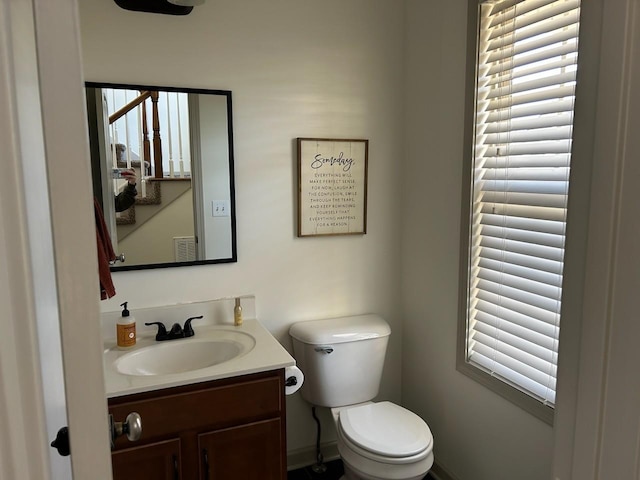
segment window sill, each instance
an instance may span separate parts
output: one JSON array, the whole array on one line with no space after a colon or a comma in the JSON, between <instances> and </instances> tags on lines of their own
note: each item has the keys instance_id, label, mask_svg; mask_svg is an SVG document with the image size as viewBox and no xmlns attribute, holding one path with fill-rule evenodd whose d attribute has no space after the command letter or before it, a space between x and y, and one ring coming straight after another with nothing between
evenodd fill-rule
<instances>
[{"instance_id":1,"label":"window sill","mask_svg":"<svg viewBox=\"0 0 640 480\"><path fill-rule=\"evenodd\" d=\"M553 426L555 412L554 408L545 405L536 399L517 389L497 378L493 377L487 373L463 360L458 359L456 369L460 372L476 381L539 419L552 426Z\"/></svg>"}]
</instances>

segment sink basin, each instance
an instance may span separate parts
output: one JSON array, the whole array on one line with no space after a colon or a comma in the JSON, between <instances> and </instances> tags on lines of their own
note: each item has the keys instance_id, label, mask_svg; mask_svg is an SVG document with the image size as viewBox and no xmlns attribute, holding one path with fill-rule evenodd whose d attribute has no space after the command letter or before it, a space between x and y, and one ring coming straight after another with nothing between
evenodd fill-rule
<instances>
[{"instance_id":1,"label":"sink basin","mask_svg":"<svg viewBox=\"0 0 640 480\"><path fill-rule=\"evenodd\" d=\"M226 362L244 355L255 347L255 339L250 335L239 332L217 330L215 335L204 336L200 338L195 337L154 343L121 356L113 363L119 373L138 376L146 376L176 374L203 369Z\"/></svg>"}]
</instances>

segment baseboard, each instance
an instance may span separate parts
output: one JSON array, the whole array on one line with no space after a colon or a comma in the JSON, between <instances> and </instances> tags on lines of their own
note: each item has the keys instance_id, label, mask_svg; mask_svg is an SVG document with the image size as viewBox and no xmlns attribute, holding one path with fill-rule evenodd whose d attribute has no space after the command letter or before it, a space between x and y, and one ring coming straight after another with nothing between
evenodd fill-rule
<instances>
[{"instance_id":1,"label":"baseboard","mask_svg":"<svg viewBox=\"0 0 640 480\"><path fill-rule=\"evenodd\" d=\"M313 465L317 462L316 450L315 446L311 446L287 452L287 470L293 470ZM323 461L331 461L339 458L339 455L336 441L332 442L328 442L320 445L320 449L323 456Z\"/></svg>"},{"instance_id":2,"label":"baseboard","mask_svg":"<svg viewBox=\"0 0 640 480\"><path fill-rule=\"evenodd\" d=\"M458 480L457 478L436 462L435 461L429 473L433 477L437 480Z\"/></svg>"}]
</instances>

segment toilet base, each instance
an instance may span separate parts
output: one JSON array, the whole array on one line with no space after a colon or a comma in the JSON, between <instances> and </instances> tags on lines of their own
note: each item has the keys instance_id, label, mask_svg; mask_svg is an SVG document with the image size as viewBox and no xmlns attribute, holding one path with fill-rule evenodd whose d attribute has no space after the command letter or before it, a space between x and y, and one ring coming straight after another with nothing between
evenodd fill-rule
<instances>
[{"instance_id":1,"label":"toilet base","mask_svg":"<svg viewBox=\"0 0 640 480\"><path fill-rule=\"evenodd\" d=\"M431 468L434 459L432 451L420 464L420 466L413 471L414 475L403 469L399 469L396 467L387 468L382 464L378 464L379 469L376 469L376 475L362 472L362 470L355 468L342 456L342 460L344 469L344 474L340 480L423 480L425 476Z\"/></svg>"}]
</instances>

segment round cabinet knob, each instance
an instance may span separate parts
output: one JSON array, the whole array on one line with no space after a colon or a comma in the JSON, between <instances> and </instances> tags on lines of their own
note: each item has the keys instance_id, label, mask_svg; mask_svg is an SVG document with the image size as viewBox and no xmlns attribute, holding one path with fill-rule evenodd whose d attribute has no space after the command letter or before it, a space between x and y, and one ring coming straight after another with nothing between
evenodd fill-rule
<instances>
[{"instance_id":1,"label":"round cabinet knob","mask_svg":"<svg viewBox=\"0 0 640 480\"><path fill-rule=\"evenodd\" d=\"M127 416L123 426L123 432L127 437L128 441L136 441L140 439L142 432L142 421L140 415L136 412L132 412Z\"/></svg>"},{"instance_id":2,"label":"round cabinet knob","mask_svg":"<svg viewBox=\"0 0 640 480\"><path fill-rule=\"evenodd\" d=\"M124 422L114 422L112 414L109 415L109 419L111 434L111 444L112 450L115 446L115 442L116 438L122 435L125 435L129 441L136 441L141 438L142 430L142 421L140 415L136 412L131 412L126 418Z\"/></svg>"}]
</instances>

